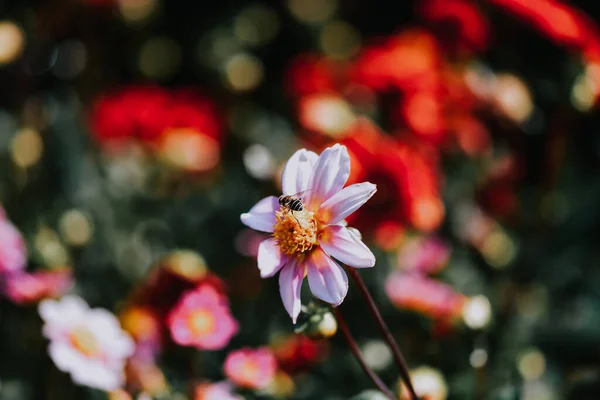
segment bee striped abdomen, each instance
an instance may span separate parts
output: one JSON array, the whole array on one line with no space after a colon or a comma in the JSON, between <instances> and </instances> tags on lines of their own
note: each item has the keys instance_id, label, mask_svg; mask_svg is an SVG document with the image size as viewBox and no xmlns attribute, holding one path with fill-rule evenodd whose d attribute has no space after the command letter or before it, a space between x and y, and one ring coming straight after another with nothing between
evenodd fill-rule
<instances>
[{"instance_id":1,"label":"bee striped abdomen","mask_svg":"<svg viewBox=\"0 0 600 400\"><path fill-rule=\"evenodd\" d=\"M303 211L304 209L304 205L301 199L290 196L281 196L279 199L279 204L283 207L285 207L293 211Z\"/></svg>"},{"instance_id":2,"label":"bee striped abdomen","mask_svg":"<svg viewBox=\"0 0 600 400\"><path fill-rule=\"evenodd\" d=\"M299 199L292 198L289 204L289 208L293 210L294 211L302 211L304 210L304 206L303 202Z\"/></svg>"}]
</instances>

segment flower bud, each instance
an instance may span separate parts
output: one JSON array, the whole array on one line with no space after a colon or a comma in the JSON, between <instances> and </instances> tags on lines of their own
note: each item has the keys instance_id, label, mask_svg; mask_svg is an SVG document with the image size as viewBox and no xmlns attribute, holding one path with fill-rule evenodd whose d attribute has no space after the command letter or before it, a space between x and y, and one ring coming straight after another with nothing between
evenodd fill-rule
<instances>
[{"instance_id":1,"label":"flower bud","mask_svg":"<svg viewBox=\"0 0 600 400\"><path fill-rule=\"evenodd\" d=\"M296 333L304 335L311 339L323 339L331 337L337 332L337 322L334 316L328 307L325 307L312 303L306 308L306 312L301 318L295 330Z\"/></svg>"}]
</instances>

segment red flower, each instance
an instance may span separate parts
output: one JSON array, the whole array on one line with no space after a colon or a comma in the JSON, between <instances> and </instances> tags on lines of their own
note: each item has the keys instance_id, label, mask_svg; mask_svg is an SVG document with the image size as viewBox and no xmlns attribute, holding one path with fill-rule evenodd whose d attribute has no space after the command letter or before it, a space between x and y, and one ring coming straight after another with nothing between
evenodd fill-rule
<instances>
[{"instance_id":1,"label":"red flower","mask_svg":"<svg viewBox=\"0 0 600 400\"><path fill-rule=\"evenodd\" d=\"M315 93L332 92L338 91L340 75L344 74L345 66L337 63L331 59L324 57L310 54L306 54L298 57L293 60L286 74L285 81L286 88L293 96L298 97Z\"/></svg>"},{"instance_id":2,"label":"red flower","mask_svg":"<svg viewBox=\"0 0 600 400\"><path fill-rule=\"evenodd\" d=\"M144 144L169 165L178 169L193 172L203 172L211 170L220 163L221 125L216 108L210 100L191 90L182 90L170 91L154 86L131 86L114 93L102 96L96 103L92 111L91 120L92 129L99 143L106 147L126 141L137 140Z\"/></svg>"},{"instance_id":3,"label":"red flower","mask_svg":"<svg viewBox=\"0 0 600 400\"><path fill-rule=\"evenodd\" d=\"M97 140L102 144L123 140L130 140L139 138L145 140L153 140L161 136L162 122L168 101L168 92L156 86L132 86L119 91L106 94L99 98L93 108L91 116L91 125Z\"/></svg>"},{"instance_id":4,"label":"red flower","mask_svg":"<svg viewBox=\"0 0 600 400\"><path fill-rule=\"evenodd\" d=\"M349 223L361 230L382 226L391 221L396 223L405 224L424 231L433 231L440 225L444 216L444 208L440 196L439 185L439 173L436 157L424 152L413 146L383 136L372 122L361 118L354 126L352 133L341 143L347 146L352 162L353 167L348 183L367 181L377 184L378 190L371 200L348 219Z\"/></svg>"},{"instance_id":5,"label":"red flower","mask_svg":"<svg viewBox=\"0 0 600 400\"><path fill-rule=\"evenodd\" d=\"M324 358L328 349L328 345L327 341L320 341L312 340L302 335L293 335L283 339L275 340L272 345L272 350L277 360L280 369L290 374L299 373L308 370Z\"/></svg>"},{"instance_id":6,"label":"red flower","mask_svg":"<svg viewBox=\"0 0 600 400\"><path fill-rule=\"evenodd\" d=\"M567 4L554 0L490 0L490 1L516 15L533 25L544 34L560 44L572 47L590 56L597 58L600 54L600 41L599 30L594 21L581 11Z\"/></svg>"},{"instance_id":7,"label":"red flower","mask_svg":"<svg viewBox=\"0 0 600 400\"><path fill-rule=\"evenodd\" d=\"M353 79L357 82L377 90L388 90L393 88L407 90L412 90L419 88L435 86L438 80L437 71L441 62L439 52L438 44L434 37L428 32L421 30L408 30L397 36L385 39L380 43L369 46L358 56L352 72Z\"/></svg>"},{"instance_id":8,"label":"red flower","mask_svg":"<svg viewBox=\"0 0 600 400\"><path fill-rule=\"evenodd\" d=\"M477 7L470 0L426 0L421 3L420 11L424 18L432 23L432 29L437 33L441 41L451 50L457 52L475 52L484 50L488 44L489 38L489 28L486 20Z\"/></svg>"},{"instance_id":9,"label":"red flower","mask_svg":"<svg viewBox=\"0 0 600 400\"><path fill-rule=\"evenodd\" d=\"M446 140L448 127L445 115L445 105L442 98L434 92L428 91L416 91L406 95L400 105L399 113L406 125L418 136L426 141L439 145Z\"/></svg>"}]
</instances>

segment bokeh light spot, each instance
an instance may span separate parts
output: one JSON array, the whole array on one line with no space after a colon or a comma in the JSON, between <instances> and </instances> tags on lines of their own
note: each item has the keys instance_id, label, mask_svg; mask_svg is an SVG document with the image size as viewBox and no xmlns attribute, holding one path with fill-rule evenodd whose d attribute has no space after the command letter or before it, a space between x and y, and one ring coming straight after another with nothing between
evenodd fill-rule
<instances>
[{"instance_id":1,"label":"bokeh light spot","mask_svg":"<svg viewBox=\"0 0 600 400\"><path fill-rule=\"evenodd\" d=\"M2 65L10 63L20 56L23 50L25 43L25 37L23 32L18 25L11 21L0 21L0 65Z\"/></svg>"},{"instance_id":2,"label":"bokeh light spot","mask_svg":"<svg viewBox=\"0 0 600 400\"><path fill-rule=\"evenodd\" d=\"M289 0L288 5L292 14L299 20L306 23L319 23L327 21L334 15L338 8L338 0Z\"/></svg>"},{"instance_id":3,"label":"bokeh light spot","mask_svg":"<svg viewBox=\"0 0 600 400\"><path fill-rule=\"evenodd\" d=\"M255 5L247 8L241 12L235 20L233 29L236 37L239 41L252 46L259 46L264 45L270 42L276 37L280 27L279 17L273 10L263 5Z\"/></svg>"},{"instance_id":4,"label":"bokeh light spot","mask_svg":"<svg viewBox=\"0 0 600 400\"><path fill-rule=\"evenodd\" d=\"M482 295L478 295L467 300L464 305L462 314L464 322L469 328L476 329L482 329L489 325L492 317L492 309L488 298Z\"/></svg>"},{"instance_id":5,"label":"bokeh light spot","mask_svg":"<svg viewBox=\"0 0 600 400\"><path fill-rule=\"evenodd\" d=\"M523 352L518 358L518 369L522 377L526 380L533 380L537 379L543 375L545 371L546 367L546 360L543 354L539 350L535 349L530 349Z\"/></svg>"},{"instance_id":6,"label":"bokeh light spot","mask_svg":"<svg viewBox=\"0 0 600 400\"><path fill-rule=\"evenodd\" d=\"M32 128L22 128L13 138L11 144L11 156L14 163L21 168L28 168L36 164L40 160L43 150L43 144L42 139L38 131Z\"/></svg>"},{"instance_id":7,"label":"bokeh light spot","mask_svg":"<svg viewBox=\"0 0 600 400\"><path fill-rule=\"evenodd\" d=\"M118 0L118 7L121 15L124 20L130 23L139 23L148 20L153 15L157 8L158 4L158 0Z\"/></svg>"},{"instance_id":8,"label":"bokeh light spot","mask_svg":"<svg viewBox=\"0 0 600 400\"><path fill-rule=\"evenodd\" d=\"M70 244L76 246L82 246L88 243L93 233L93 226L88 216L82 211L75 208L64 213L61 218L59 224L61 234L65 241Z\"/></svg>"},{"instance_id":9,"label":"bokeh light spot","mask_svg":"<svg viewBox=\"0 0 600 400\"><path fill-rule=\"evenodd\" d=\"M323 52L328 56L333 58L346 59L356 54L360 47L360 34L353 26L343 21L333 21L326 24L322 29L319 40L320 46Z\"/></svg>"},{"instance_id":10,"label":"bokeh light spot","mask_svg":"<svg viewBox=\"0 0 600 400\"><path fill-rule=\"evenodd\" d=\"M263 80L263 67L261 61L252 55L243 53L240 53L230 58L225 67L225 73L228 86L233 90L239 92L251 91L257 87Z\"/></svg>"}]
</instances>

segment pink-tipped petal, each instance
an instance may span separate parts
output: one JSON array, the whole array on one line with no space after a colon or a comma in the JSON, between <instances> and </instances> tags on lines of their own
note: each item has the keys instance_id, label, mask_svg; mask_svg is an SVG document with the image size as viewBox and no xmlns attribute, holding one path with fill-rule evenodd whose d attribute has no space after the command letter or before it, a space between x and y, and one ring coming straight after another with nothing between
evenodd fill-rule
<instances>
[{"instance_id":1,"label":"pink-tipped petal","mask_svg":"<svg viewBox=\"0 0 600 400\"><path fill-rule=\"evenodd\" d=\"M316 163L308 186L309 190L305 200L309 204L309 208L317 208L320 204L328 199L343 188L350 174L350 160L348 152L345 146L337 144L324 150L319 157Z\"/></svg>"},{"instance_id":2,"label":"pink-tipped petal","mask_svg":"<svg viewBox=\"0 0 600 400\"><path fill-rule=\"evenodd\" d=\"M374 195L377 190L376 185L368 182L356 184L344 188L322 203L319 212L322 222L329 224L337 224L345 218L350 215L364 204Z\"/></svg>"},{"instance_id":3,"label":"pink-tipped petal","mask_svg":"<svg viewBox=\"0 0 600 400\"><path fill-rule=\"evenodd\" d=\"M295 324L301 309L301 289L304 278L305 266L298 263L296 259L292 259L281 271L279 278L280 293L285 308Z\"/></svg>"},{"instance_id":4,"label":"pink-tipped petal","mask_svg":"<svg viewBox=\"0 0 600 400\"><path fill-rule=\"evenodd\" d=\"M288 258L285 254L281 252L276 242L272 237L261 242L259 246L257 259L261 277L264 278L271 277L277 273L287 262Z\"/></svg>"},{"instance_id":5,"label":"pink-tipped petal","mask_svg":"<svg viewBox=\"0 0 600 400\"><path fill-rule=\"evenodd\" d=\"M319 240L322 248L326 253L343 263L349 266L357 268L367 268L375 266L375 257L368 247L354 234L348 228L338 225L332 225L326 227L322 235Z\"/></svg>"},{"instance_id":6,"label":"pink-tipped petal","mask_svg":"<svg viewBox=\"0 0 600 400\"><path fill-rule=\"evenodd\" d=\"M291 195L305 191L308 189L309 180L312 174L314 166L318 158L316 153L303 149L302 149L295 152L289 159L284 168L282 175L282 191L284 195Z\"/></svg>"},{"instance_id":7,"label":"pink-tipped petal","mask_svg":"<svg viewBox=\"0 0 600 400\"><path fill-rule=\"evenodd\" d=\"M270 196L261 200L252 207L249 212L241 215L241 222L251 228L260 231L269 233L273 232L273 227L276 221L275 213L280 207L277 196Z\"/></svg>"},{"instance_id":8,"label":"pink-tipped petal","mask_svg":"<svg viewBox=\"0 0 600 400\"><path fill-rule=\"evenodd\" d=\"M320 299L335 306L339 305L344 299L348 291L348 279L346 274L341 267L320 249L316 249L308 258L308 279L310 288L313 294Z\"/></svg>"}]
</instances>

